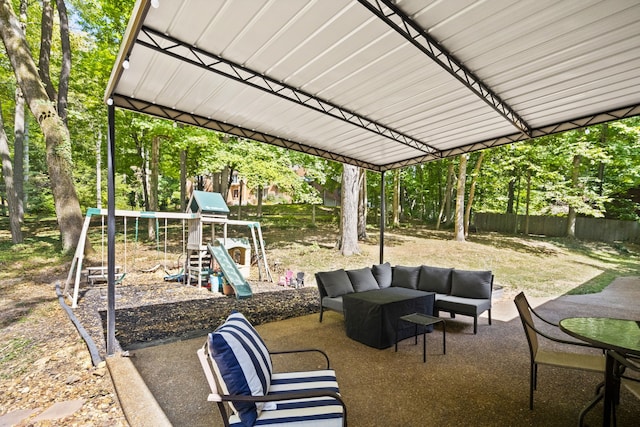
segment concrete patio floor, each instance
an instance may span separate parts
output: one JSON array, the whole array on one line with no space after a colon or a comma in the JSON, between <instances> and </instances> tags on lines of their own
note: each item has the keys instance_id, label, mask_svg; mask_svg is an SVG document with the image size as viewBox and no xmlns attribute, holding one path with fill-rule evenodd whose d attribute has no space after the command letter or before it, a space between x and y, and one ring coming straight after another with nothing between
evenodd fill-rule
<instances>
[{"instance_id":1,"label":"concrete patio floor","mask_svg":"<svg viewBox=\"0 0 640 427\"><path fill-rule=\"evenodd\" d=\"M523 426L563 426L577 423L579 412L592 397L596 386L602 379L599 375L546 366L540 367L534 411L528 409L529 357L527 343L512 298L505 297L494 303L492 326L483 317L479 322L478 334L474 336L472 319L461 316L447 320L447 355L442 354L442 338L439 330L427 335L427 362L422 364L422 344L415 346L412 338L400 342L398 352L392 348L376 350L345 337L343 316L333 312L327 313L320 324L316 314L260 325L256 328L271 350L306 348L319 348L327 352L336 371L341 391L348 408L348 420L350 426L422 426L426 425ZM205 343L204 330L201 337L134 350L129 357L113 356L107 362L123 408L132 426L201 426L222 425L216 405L207 401L208 387L195 352ZM640 277L618 278L600 294L529 299L539 312L554 320L572 316L599 316L640 319ZM624 390L618 410L618 426L636 425L640 415L640 401ZM321 361L312 357L279 356L273 360L276 371L320 368ZM600 425L602 421L602 405L598 404L587 416L588 425Z\"/></svg>"}]
</instances>

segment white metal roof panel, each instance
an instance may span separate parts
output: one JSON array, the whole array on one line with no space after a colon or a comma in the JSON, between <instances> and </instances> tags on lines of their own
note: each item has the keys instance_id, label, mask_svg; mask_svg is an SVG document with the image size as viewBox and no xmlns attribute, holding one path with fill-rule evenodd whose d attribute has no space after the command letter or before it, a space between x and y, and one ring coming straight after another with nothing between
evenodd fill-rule
<instances>
[{"instance_id":1,"label":"white metal roof panel","mask_svg":"<svg viewBox=\"0 0 640 427\"><path fill-rule=\"evenodd\" d=\"M138 0L106 93L117 106L238 135L373 169L385 170L623 117L640 114L640 3L634 0L523 0L461 0L453 2L414 0L159 0L159 8L152 8L147 0ZM119 67L126 58L131 65L126 71Z\"/></svg>"}]
</instances>

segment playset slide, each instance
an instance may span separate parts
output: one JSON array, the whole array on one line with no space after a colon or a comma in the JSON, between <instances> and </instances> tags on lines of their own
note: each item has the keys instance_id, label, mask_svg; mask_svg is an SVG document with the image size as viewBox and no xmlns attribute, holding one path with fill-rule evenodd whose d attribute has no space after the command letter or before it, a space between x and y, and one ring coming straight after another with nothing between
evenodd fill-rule
<instances>
[{"instance_id":1,"label":"playset slide","mask_svg":"<svg viewBox=\"0 0 640 427\"><path fill-rule=\"evenodd\" d=\"M237 299L242 299L252 297L252 291L250 285L244 278L234 262L223 245L217 241L212 244L207 244L208 251L216 260L227 282L234 290Z\"/></svg>"}]
</instances>

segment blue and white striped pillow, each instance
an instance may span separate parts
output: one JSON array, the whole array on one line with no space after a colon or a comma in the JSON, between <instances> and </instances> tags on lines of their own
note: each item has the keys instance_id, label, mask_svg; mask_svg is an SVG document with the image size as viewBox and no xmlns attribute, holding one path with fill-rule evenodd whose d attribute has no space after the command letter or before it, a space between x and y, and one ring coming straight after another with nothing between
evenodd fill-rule
<instances>
[{"instance_id":1,"label":"blue and white striped pillow","mask_svg":"<svg viewBox=\"0 0 640 427\"><path fill-rule=\"evenodd\" d=\"M213 361L213 366L221 386L225 394L262 396L268 394L273 369L271 359L265 344L254 328L241 313L234 311L219 328L209 334L209 354ZM238 415L243 423L248 426L253 426L262 409L270 409L271 403L266 408L264 403L242 402L236 402L230 406Z\"/></svg>"}]
</instances>

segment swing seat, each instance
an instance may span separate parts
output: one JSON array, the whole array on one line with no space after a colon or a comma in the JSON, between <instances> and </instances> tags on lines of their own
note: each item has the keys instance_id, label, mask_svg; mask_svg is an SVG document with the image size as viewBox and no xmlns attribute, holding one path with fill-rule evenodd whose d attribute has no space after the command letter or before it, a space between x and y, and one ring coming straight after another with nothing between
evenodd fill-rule
<instances>
[{"instance_id":1,"label":"swing seat","mask_svg":"<svg viewBox=\"0 0 640 427\"><path fill-rule=\"evenodd\" d=\"M184 269L181 269L179 273L166 275L164 278L164 281L177 282L183 282L185 279Z\"/></svg>"},{"instance_id":2,"label":"swing seat","mask_svg":"<svg viewBox=\"0 0 640 427\"><path fill-rule=\"evenodd\" d=\"M96 267L87 267L87 282L89 285L93 285L96 283L107 283L107 266L100 266ZM115 266L115 283L117 284L121 283L124 278L125 273L120 273L121 266Z\"/></svg>"}]
</instances>

